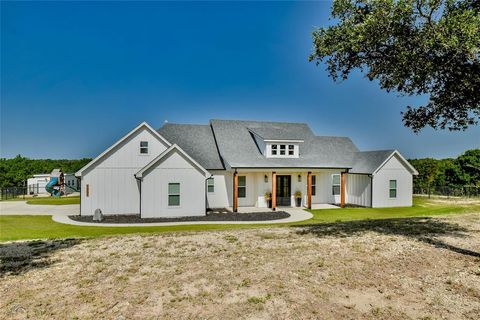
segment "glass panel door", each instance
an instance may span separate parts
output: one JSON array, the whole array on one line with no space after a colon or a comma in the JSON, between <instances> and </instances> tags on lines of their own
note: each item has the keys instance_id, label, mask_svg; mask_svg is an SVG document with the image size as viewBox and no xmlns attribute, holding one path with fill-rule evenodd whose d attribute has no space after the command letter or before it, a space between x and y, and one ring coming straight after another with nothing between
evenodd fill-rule
<instances>
[{"instance_id":1,"label":"glass panel door","mask_svg":"<svg viewBox=\"0 0 480 320\"><path fill-rule=\"evenodd\" d=\"M277 206L291 206L291 176L289 175L278 175L277 178L276 188L277 198Z\"/></svg>"}]
</instances>

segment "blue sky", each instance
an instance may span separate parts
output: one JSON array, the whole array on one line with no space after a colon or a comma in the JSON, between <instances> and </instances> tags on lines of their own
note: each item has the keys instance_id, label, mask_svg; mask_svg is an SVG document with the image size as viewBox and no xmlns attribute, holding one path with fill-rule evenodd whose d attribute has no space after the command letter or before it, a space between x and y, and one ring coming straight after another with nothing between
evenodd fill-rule
<instances>
[{"instance_id":1,"label":"blue sky","mask_svg":"<svg viewBox=\"0 0 480 320\"><path fill-rule=\"evenodd\" d=\"M428 128L417 136L402 125L400 113L406 105L423 103L425 98L405 97L381 91L375 82L369 82L358 72L345 82L335 83L328 77L323 66L317 67L307 59L312 47L311 32L314 27L328 24L330 2L210 2L176 3L154 2L84 3L74 2L1 2L1 157L12 157L19 154L33 158L67 158L94 157L143 120L158 128L165 122L206 124L210 118L307 122L318 135L350 136L361 150L397 148L407 157L454 157L467 149L480 147L480 127L471 128L464 132L435 131Z\"/></svg>"}]
</instances>

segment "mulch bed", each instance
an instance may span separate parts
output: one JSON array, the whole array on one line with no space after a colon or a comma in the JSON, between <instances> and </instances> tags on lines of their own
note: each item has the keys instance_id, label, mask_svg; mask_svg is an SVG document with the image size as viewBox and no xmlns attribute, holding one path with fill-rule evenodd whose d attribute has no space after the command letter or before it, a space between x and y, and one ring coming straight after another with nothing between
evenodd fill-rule
<instances>
[{"instance_id":1,"label":"mulch bed","mask_svg":"<svg viewBox=\"0 0 480 320\"><path fill-rule=\"evenodd\" d=\"M145 223L168 222L181 222L204 221L252 221L275 220L283 219L290 217L290 214L282 211L273 211L269 212L240 213L226 212L210 212L205 216L175 217L177 218L141 218L140 215L135 214L129 215L104 215L104 220L100 223ZM73 220L81 222L93 222L93 216L68 216Z\"/></svg>"}]
</instances>

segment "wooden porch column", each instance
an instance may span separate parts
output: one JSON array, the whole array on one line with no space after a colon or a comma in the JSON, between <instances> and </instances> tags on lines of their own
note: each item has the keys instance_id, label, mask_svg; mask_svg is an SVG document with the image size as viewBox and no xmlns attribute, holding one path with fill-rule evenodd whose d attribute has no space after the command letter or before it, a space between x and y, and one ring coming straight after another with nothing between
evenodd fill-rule
<instances>
[{"instance_id":1,"label":"wooden porch column","mask_svg":"<svg viewBox=\"0 0 480 320\"><path fill-rule=\"evenodd\" d=\"M276 192L276 172L272 172L272 210L275 211L276 209L276 199L277 201Z\"/></svg>"},{"instance_id":2,"label":"wooden porch column","mask_svg":"<svg viewBox=\"0 0 480 320\"><path fill-rule=\"evenodd\" d=\"M307 208L310 209L312 208L312 173L310 172L308 172L307 177Z\"/></svg>"},{"instance_id":3,"label":"wooden porch column","mask_svg":"<svg viewBox=\"0 0 480 320\"><path fill-rule=\"evenodd\" d=\"M237 171L235 171L233 177L233 212L237 212L238 210L238 175Z\"/></svg>"},{"instance_id":4,"label":"wooden porch column","mask_svg":"<svg viewBox=\"0 0 480 320\"><path fill-rule=\"evenodd\" d=\"M342 172L341 175L341 207L344 208L345 206L345 194L346 196L345 187L345 178L347 173L346 172Z\"/></svg>"}]
</instances>

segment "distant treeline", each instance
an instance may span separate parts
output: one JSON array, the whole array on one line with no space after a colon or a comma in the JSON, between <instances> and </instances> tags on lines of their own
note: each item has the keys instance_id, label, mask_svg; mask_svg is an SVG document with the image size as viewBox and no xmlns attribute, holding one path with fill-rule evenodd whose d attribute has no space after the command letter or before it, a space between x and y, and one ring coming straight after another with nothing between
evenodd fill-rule
<instances>
[{"instance_id":1,"label":"distant treeline","mask_svg":"<svg viewBox=\"0 0 480 320\"><path fill-rule=\"evenodd\" d=\"M47 159L29 159L19 155L11 159L0 158L0 188L9 187L19 187L24 186L25 180L33 176L34 174L49 173L55 168L59 168L66 173L73 173L77 171L89 162L92 159L85 158L77 160L71 160L61 159L57 160Z\"/></svg>"},{"instance_id":2,"label":"distant treeline","mask_svg":"<svg viewBox=\"0 0 480 320\"><path fill-rule=\"evenodd\" d=\"M414 187L427 188L431 186L446 186L450 187L471 186L480 186L480 148L467 151L455 159L451 158L443 159L439 160L431 158L415 159L409 159L410 163L418 170L419 175L414 178ZM92 159L87 158L75 160L29 159L19 155L11 159L0 159L0 187L23 186L25 180L34 174L49 173L56 168L61 168L63 172L74 173L88 163Z\"/></svg>"},{"instance_id":3,"label":"distant treeline","mask_svg":"<svg viewBox=\"0 0 480 320\"><path fill-rule=\"evenodd\" d=\"M438 160L433 158L411 159L409 161L418 171L419 175L414 177L414 187L423 188L428 188L436 186L445 187L451 187L480 186L480 149L473 149L467 151L461 155L454 159L450 158Z\"/></svg>"}]
</instances>

